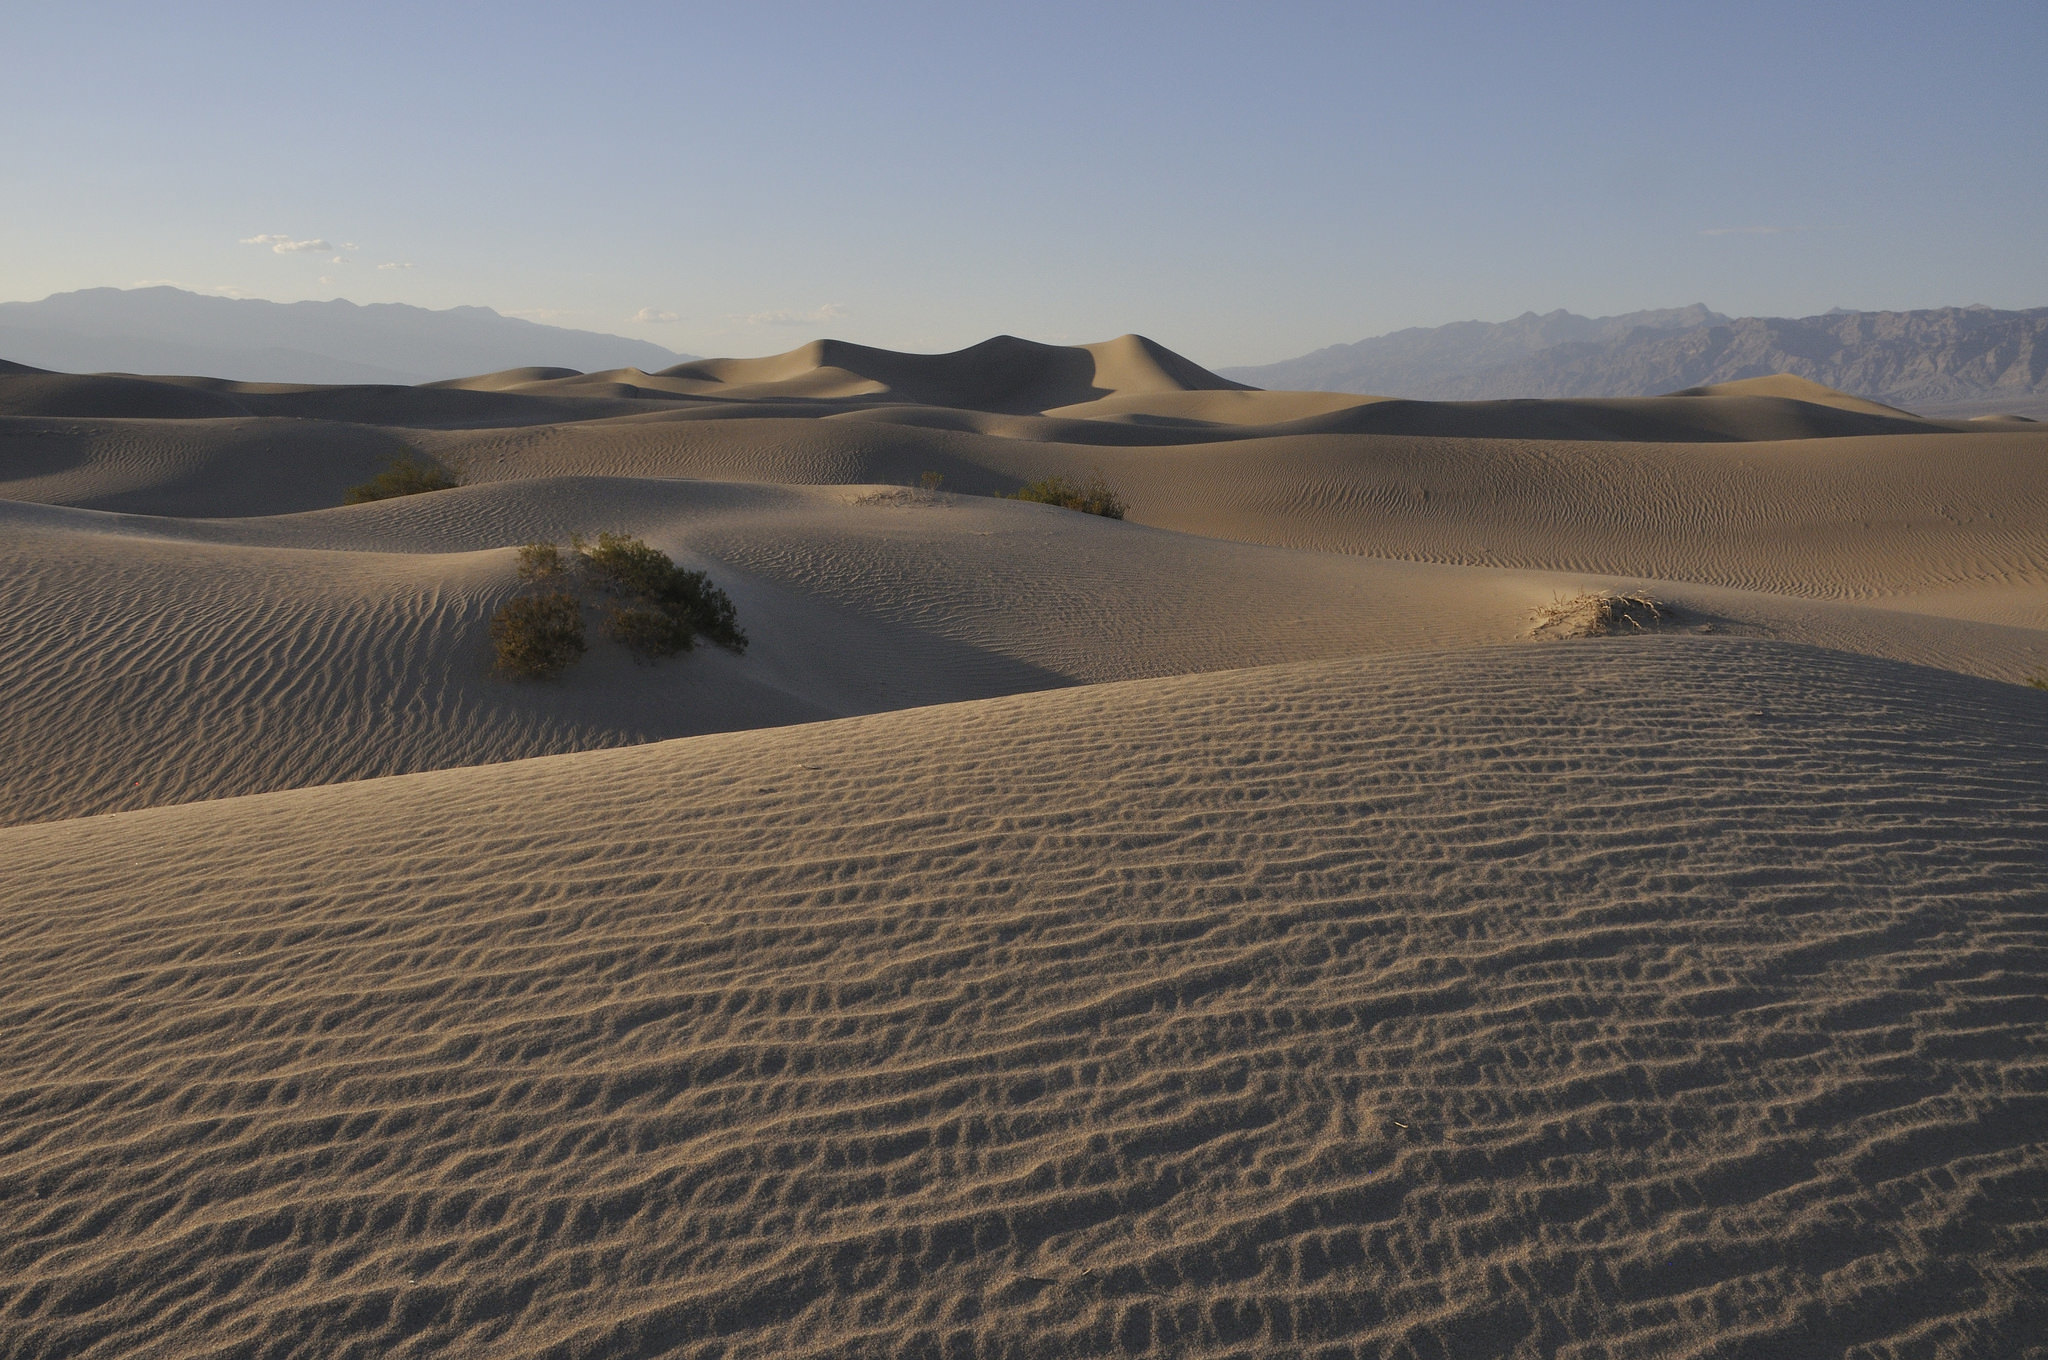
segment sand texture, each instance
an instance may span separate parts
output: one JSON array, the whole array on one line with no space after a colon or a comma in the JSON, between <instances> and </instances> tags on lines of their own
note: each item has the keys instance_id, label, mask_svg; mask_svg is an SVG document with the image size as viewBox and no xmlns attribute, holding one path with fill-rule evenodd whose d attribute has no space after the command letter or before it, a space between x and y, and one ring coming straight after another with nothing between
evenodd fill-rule
<instances>
[{"instance_id":1,"label":"sand texture","mask_svg":"<svg viewBox=\"0 0 2048 1360\"><path fill-rule=\"evenodd\" d=\"M769 359L696 361L658 374L520 370L423 388L311 387L0 370L0 1357L1299 1356L2025 1357L2048 1351L2048 695L2014 682L2048 671L2048 428L1932 421L1781 377L1632 401L1434 404L1240 389L1140 337L1071 349L1000 338L956 355L904 355L827 341ZM644 664L605 644L559 681L494 675L486 620L516 589L516 546L603 530L637 533L730 591L753 645ZM342 493L408 449L462 470L458 490L343 507ZM1129 498L1127 522L995 497L1035 477L1103 475Z\"/></svg>"}]
</instances>

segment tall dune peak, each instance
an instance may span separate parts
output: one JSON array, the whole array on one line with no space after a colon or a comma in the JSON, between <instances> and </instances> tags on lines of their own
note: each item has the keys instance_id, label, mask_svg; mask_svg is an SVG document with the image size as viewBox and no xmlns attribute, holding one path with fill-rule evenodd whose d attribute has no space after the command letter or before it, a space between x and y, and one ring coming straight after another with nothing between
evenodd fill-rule
<instances>
[{"instance_id":1,"label":"tall dune peak","mask_svg":"<svg viewBox=\"0 0 2048 1360\"><path fill-rule=\"evenodd\" d=\"M747 395L803 397L870 396L910 403L1009 413L1036 413L1117 395L1204 390L1242 390L1244 385L1220 377L1147 337L1129 334L1104 342L1075 346L1054 345L1003 334L953 352L925 354L883 349L830 338L820 339L781 354L761 358L700 360L665 369L660 377L708 382L726 390L743 389Z\"/></svg>"},{"instance_id":2,"label":"tall dune peak","mask_svg":"<svg viewBox=\"0 0 2048 1360\"><path fill-rule=\"evenodd\" d=\"M1682 397L1773 397L1871 414L1909 417L1911 413L1896 407L1862 398L1814 380L1787 371L1728 381L1688 387L1671 394Z\"/></svg>"}]
</instances>

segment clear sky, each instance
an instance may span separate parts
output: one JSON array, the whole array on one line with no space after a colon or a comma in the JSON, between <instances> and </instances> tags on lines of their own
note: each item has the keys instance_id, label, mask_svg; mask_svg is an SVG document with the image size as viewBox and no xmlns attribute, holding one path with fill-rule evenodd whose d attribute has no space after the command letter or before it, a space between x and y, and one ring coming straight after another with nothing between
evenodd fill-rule
<instances>
[{"instance_id":1,"label":"clear sky","mask_svg":"<svg viewBox=\"0 0 2048 1360\"><path fill-rule=\"evenodd\" d=\"M471 304L712 354L766 354L824 334L902 349L951 349L998 332L1069 342L1139 331L1212 366L1270 361L1397 328L1563 307L1590 315L1701 302L1730 313L1801 315L1843 307L2048 306L2048 2L1867 3L933 4L117 4L0 2L0 300L147 281L273 298Z\"/></svg>"}]
</instances>

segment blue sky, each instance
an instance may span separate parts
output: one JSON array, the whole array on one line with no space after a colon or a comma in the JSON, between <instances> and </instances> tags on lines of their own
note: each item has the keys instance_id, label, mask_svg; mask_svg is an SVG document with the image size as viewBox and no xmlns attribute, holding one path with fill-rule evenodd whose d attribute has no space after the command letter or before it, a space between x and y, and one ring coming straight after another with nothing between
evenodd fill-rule
<instances>
[{"instance_id":1,"label":"blue sky","mask_svg":"<svg viewBox=\"0 0 2048 1360\"><path fill-rule=\"evenodd\" d=\"M1062 342L1140 331L1211 365L1265 362L1396 328L1559 308L1597 314L1702 301L1727 313L1808 314L1832 307L2048 306L2048 4L1048 4L304 6L87 3L7 6L0 73L0 300L155 281L256 296L470 304L707 353L773 353L823 333L896 348L950 349L1001 331Z\"/></svg>"}]
</instances>

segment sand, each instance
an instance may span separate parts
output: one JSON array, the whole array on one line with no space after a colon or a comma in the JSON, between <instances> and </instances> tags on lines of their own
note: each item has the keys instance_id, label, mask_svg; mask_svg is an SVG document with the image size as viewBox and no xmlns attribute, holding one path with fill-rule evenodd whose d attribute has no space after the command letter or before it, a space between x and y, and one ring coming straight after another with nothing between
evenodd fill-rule
<instances>
[{"instance_id":1,"label":"sand","mask_svg":"<svg viewBox=\"0 0 2048 1360\"><path fill-rule=\"evenodd\" d=\"M1929 421L1781 378L1638 402L1441 404L1239 390L1145 340L1064 349L1001 338L955 356L913 356L824 341L775 359L702 361L657 375L526 370L412 390L0 372L0 1045L0 1354L29 1356L1556 1355L2038 1356L2048 1315L2048 696L2013 682L2048 670L2048 429ZM513 591L516 544L602 529L637 532L730 590L754 645L646 666L601 647L563 681L515 684L490 673L486 618ZM1597 590L1648 595L1663 617L1593 640L1533 636L1543 606ZM408 447L463 467L460 490L344 508L340 493ZM1126 523L990 496L1031 477L1102 472L1131 499Z\"/></svg>"}]
</instances>

